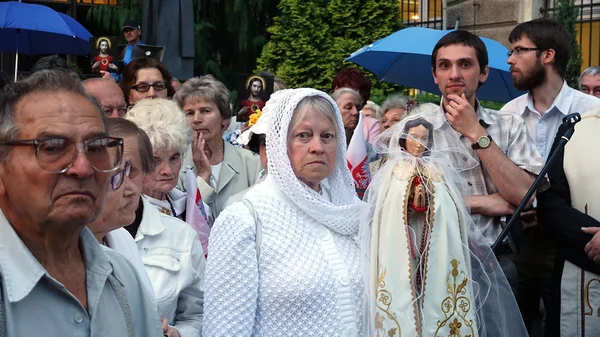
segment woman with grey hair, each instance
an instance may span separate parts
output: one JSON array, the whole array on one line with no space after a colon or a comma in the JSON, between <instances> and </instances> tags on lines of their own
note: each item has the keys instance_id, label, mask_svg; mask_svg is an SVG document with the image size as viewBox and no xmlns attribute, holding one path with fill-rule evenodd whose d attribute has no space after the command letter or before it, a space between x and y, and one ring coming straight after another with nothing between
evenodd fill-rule
<instances>
[{"instance_id":1,"label":"woman with grey hair","mask_svg":"<svg viewBox=\"0 0 600 337\"><path fill-rule=\"evenodd\" d=\"M204 253L198 235L190 225L170 215L181 215L185 210L185 194L175 189L181 165L181 153L187 145L189 137L189 129L181 111L174 102L163 99L146 99L139 102L128 112L127 119L137 124L139 128L145 131L152 144L155 167L154 173L143 177L138 182L144 194L141 205L136 214L137 228L129 229L133 235L154 289L160 312L163 318L163 329L166 335L175 337L182 336L201 336L203 291L202 287L205 262ZM183 207L178 201L183 199Z\"/></svg>"},{"instance_id":2,"label":"woman with grey hair","mask_svg":"<svg viewBox=\"0 0 600 337\"><path fill-rule=\"evenodd\" d=\"M188 124L193 133L191 146L187 148L183 161L184 168L192 168L197 176L197 183L204 201L210 206L215 218L220 214L228 198L254 184L259 174L261 167L258 156L249 151L232 145L223 139L223 133L229 126L231 117L230 94L225 85L209 75L189 79L183 84L173 99L183 111ZM182 170L180 174L180 188L185 189L183 182L185 174Z\"/></svg>"},{"instance_id":3,"label":"woman with grey hair","mask_svg":"<svg viewBox=\"0 0 600 337\"><path fill-rule=\"evenodd\" d=\"M409 102L414 102L407 96L400 94L395 94L390 96L384 101L382 105L380 114L378 115L379 121L380 119L381 132L383 132L391 127L397 123L405 117L406 117L409 104Z\"/></svg>"},{"instance_id":4,"label":"woman with grey hair","mask_svg":"<svg viewBox=\"0 0 600 337\"><path fill-rule=\"evenodd\" d=\"M334 101L325 93L312 89L289 89L273 94L264 109L269 114L266 149L268 160L268 174L263 182L252 188L243 199L224 210L216 221L211 234L205 286L205 317L203 331L205 336L361 336L363 311L363 285L359 264L360 256L356 238L364 204L356 197L351 175L346 165L346 142L342 117Z\"/></svg>"},{"instance_id":5,"label":"woman with grey hair","mask_svg":"<svg viewBox=\"0 0 600 337\"><path fill-rule=\"evenodd\" d=\"M381 106L381 112L378 117L380 121L380 132L382 133L405 118L408 114L409 110L417 104L415 101L404 95L400 94L395 94L388 97ZM382 165L386 163L387 159L387 155L383 155L378 159L369 163L370 172L373 176L377 172Z\"/></svg>"},{"instance_id":6,"label":"woman with grey hair","mask_svg":"<svg viewBox=\"0 0 600 337\"><path fill-rule=\"evenodd\" d=\"M350 88L339 88L332 93L331 97L336 103L341 113L346 133L346 137L348 145L359 119L359 112L363 106L363 101L358 91ZM367 143L372 143L379 134L379 122L375 119L364 115L362 124L364 137Z\"/></svg>"}]
</instances>

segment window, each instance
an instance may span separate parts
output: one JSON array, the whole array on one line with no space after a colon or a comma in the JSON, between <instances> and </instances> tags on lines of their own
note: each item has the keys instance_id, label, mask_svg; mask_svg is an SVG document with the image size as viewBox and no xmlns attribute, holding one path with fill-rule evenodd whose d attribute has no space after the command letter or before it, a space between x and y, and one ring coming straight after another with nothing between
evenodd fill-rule
<instances>
[{"instance_id":1,"label":"window","mask_svg":"<svg viewBox=\"0 0 600 337\"><path fill-rule=\"evenodd\" d=\"M591 66L600 65L600 0L575 0L574 4L578 10L579 14L578 16L579 21L575 26L577 33L577 40L579 44L582 55L583 62L582 67L582 71ZM545 11L548 16L553 16L555 9L555 0L548 0L548 4Z\"/></svg>"},{"instance_id":2,"label":"window","mask_svg":"<svg viewBox=\"0 0 600 337\"><path fill-rule=\"evenodd\" d=\"M443 19L442 0L399 0L401 18L404 23L409 26L417 26L442 29Z\"/></svg>"}]
</instances>

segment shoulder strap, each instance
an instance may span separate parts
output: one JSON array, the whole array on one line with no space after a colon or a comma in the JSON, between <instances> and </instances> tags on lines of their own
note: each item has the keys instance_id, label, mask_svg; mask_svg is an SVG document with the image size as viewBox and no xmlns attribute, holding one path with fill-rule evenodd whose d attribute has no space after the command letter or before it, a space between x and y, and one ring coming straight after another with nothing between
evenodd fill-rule
<instances>
[{"instance_id":1,"label":"shoulder strap","mask_svg":"<svg viewBox=\"0 0 600 337\"><path fill-rule=\"evenodd\" d=\"M260 254L260 249L262 238L262 225L254 208L251 202L247 199L243 199L242 201L250 211L252 214L255 223L256 229L256 236L255 241L257 260L258 261Z\"/></svg>"},{"instance_id":2,"label":"shoulder strap","mask_svg":"<svg viewBox=\"0 0 600 337\"><path fill-rule=\"evenodd\" d=\"M123 285L117 279L112 273L108 275L108 280L114 292L117 299L118 303L122 310L127 327L128 333L128 337L135 337L134 329L132 312L126 297ZM4 337L1 334L0 337Z\"/></svg>"}]
</instances>

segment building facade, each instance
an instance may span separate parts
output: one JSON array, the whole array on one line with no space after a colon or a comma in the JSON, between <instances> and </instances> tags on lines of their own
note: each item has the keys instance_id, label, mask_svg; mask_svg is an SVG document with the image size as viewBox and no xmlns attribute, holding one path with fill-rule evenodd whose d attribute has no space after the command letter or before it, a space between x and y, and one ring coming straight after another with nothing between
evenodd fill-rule
<instances>
[{"instance_id":1,"label":"building facade","mask_svg":"<svg viewBox=\"0 0 600 337\"><path fill-rule=\"evenodd\" d=\"M417 26L438 29L449 29L458 28L468 30L478 35L494 39L509 47L508 36L511 30L519 23L542 17L552 17L555 12L555 0L399 0L402 21L408 26ZM577 37L582 53L583 62L582 69L600 64L600 0L575 0L575 5L578 10Z\"/></svg>"}]
</instances>

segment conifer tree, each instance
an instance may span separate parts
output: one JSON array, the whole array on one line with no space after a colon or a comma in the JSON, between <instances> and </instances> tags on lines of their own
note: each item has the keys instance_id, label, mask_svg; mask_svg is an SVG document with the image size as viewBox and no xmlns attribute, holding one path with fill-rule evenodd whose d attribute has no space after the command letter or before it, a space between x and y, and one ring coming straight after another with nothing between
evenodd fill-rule
<instances>
[{"instance_id":1,"label":"conifer tree","mask_svg":"<svg viewBox=\"0 0 600 337\"><path fill-rule=\"evenodd\" d=\"M576 8L574 0L556 0L555 7L555 18L564 26L571 37L571 56L567 66L565 77L565 79L569 85L574 88L578 88L578 79L580 74L583 61L582 60L580 48L577 41L577 31L575 27L576 23L578 20L578 9Z\"/></svg>"}]
</instances>

